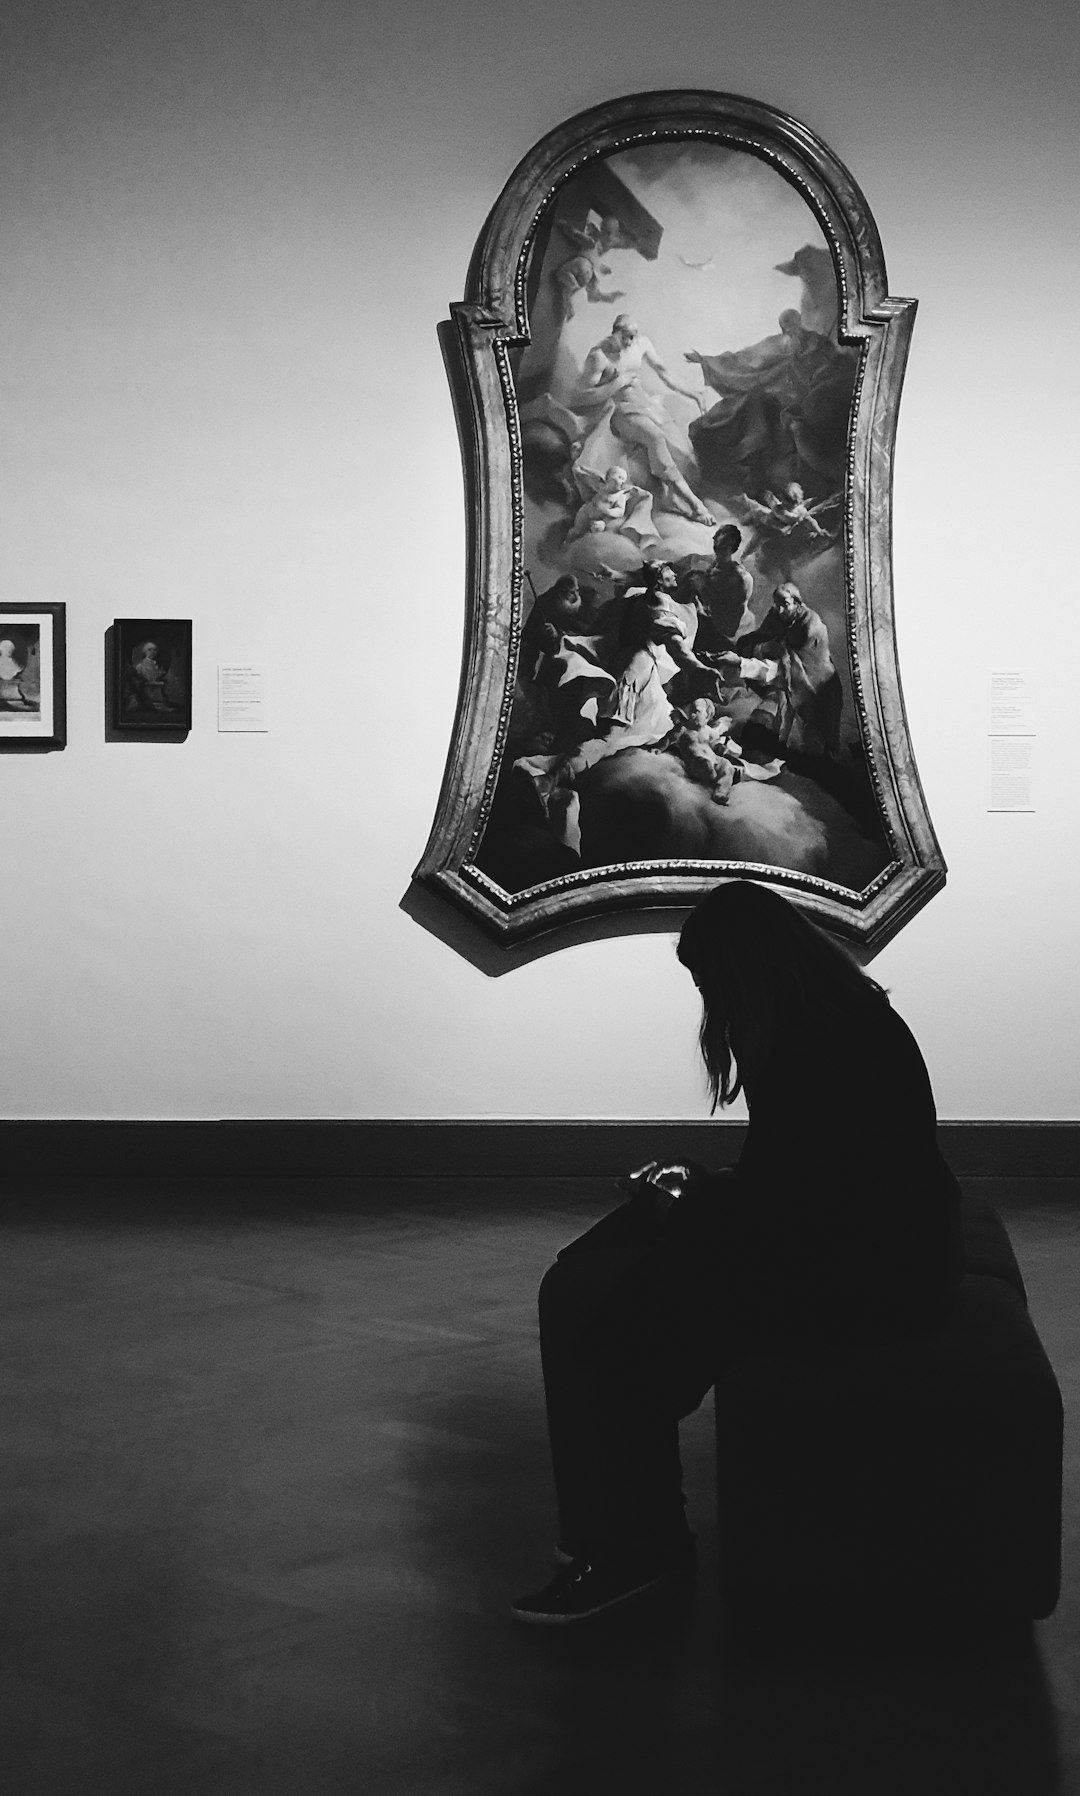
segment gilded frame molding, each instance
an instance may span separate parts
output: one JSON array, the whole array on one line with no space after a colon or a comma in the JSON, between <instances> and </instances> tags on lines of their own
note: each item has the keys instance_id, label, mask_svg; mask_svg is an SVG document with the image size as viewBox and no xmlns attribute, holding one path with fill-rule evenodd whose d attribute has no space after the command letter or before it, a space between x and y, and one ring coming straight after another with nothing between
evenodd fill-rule
<instances>
[{"instance_id":1,"label":"gilded frame molding","mask_svg":"<svg viewBox=\"0 0 1080 1796\"><path fill-rule=\"evenodd\" d=\"M762 103L723 93L678 90L632 95L585 111L550 132L519 164L493 207L473 255L465 297L439 329L461 436L468 518L467 619L457 713L434 825L414 879L470 915L492 939L507 946L588 918L639 911L682 912L725 877L753 877L782 891L833 932L871 951L884 944L945 882L946 868L932 827L911 746L897 663L891 560L892 473L898 402L917 301L889 295L880 239L867 203L848 170L806 126ZM568 179L599 157L649 144L692 139L751 152L795 186L821 226L839 281L839 341L859 347L860 367L847 442L844 559L852 688L887 852L886 863L862 890L852 890L810 873L747 861L660 859L583 868L514 892L504 889L475 863L489 820L513 703L524 608L522 437L510 356L529 340L527 285L531 254L544 217Z\"/></svg>"}]
</instances>

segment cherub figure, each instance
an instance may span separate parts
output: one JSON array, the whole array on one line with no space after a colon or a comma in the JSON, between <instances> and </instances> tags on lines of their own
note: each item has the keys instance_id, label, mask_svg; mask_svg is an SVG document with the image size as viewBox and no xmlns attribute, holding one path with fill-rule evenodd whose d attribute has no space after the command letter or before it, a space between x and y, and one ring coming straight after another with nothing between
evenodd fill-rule
<instances>
[{"instance_id":1,"label":"cherub figure","mask_svg":"<svg viewBox=\"0 0 1080 1796\"><path fill-rule=\"evenodd\" d=\"M597 226L590 218L582 228L557 219L556 227L574 248L575 253L555 269L553 278L559 295L562 321L567 323L573 316L575 298L583 290L589 303L613 303L624 296L624 290L601 291L600 276L610 276L612 269L601 258L612 248L633 248L636 240L624 231L616 217L604 217Z\"/></svg>"},{"instance_id":2,"label":"cherub figure","mask_svg":"<svg viewBox=\"0 0 1080 1796\"><path fill-rule=\"evenodd\" d=\"M589 534L622 533L633 536L643 543L658 541L651 527L651 497L646 490L631 483L626 470L617 465L609 468L601 484L579 507L566 539L568 544Z\"/></svg>"},{"instance_id":3,"label":"cherub figure","mask_svg":"<svg viewBox=\"0 0 1080 1796\"><path fill-rule=\"evenodd\" d=\"M728 804L733 785L742 777L743 767L742 749L730 737L732 717L718 716L715 702L700 696L682 710L675 709L676 724L654 751L673 754L681 761L692 781L710 788L713 802L720 805Z\"/></svg>"},{"instance_id":4,"label":"cherub figure","mask_svg":"<svg viewBox=\"0 0 1080 1796\"><path fill-rule=\"evenodd\" d=\"M753 522L761 528L790 534L798 525L805 525L815 539L829 540L829 533L821 527L815 514L829 505L831 501L812 508L807 506L803 489L798 483L792 482L785 489L784 496L780 497L770 490L766 490L762 503L745 494L740 495L740 500Z\"/></svg>"},{"instance_id":5,"label":"cherub figure","mask_svg":"<svg viewBox=\"0 0 1080 1796\"><path fill-rule=\"evenodd\" d=\"M803 488L795 481L785 487L782 497L767 489L759 502L743 492L739 497L748 521L754 528L749 552L755 555L762 572L790 577L793 565L798 556L834 541L836 532L824 527L821 519L842 507L842 497L838 495L811 506L806 503Z\"/></svg>"},{"instance_id":6,"label":"cherub figure","mask_svg":"<svg viewBox=\"0 0 1080 1796\"><path fill-rule=\"evenodd\" d=\"M834 541L834 533L822 526L821 517L838 508L842 502L838 496L808 506L802 486L793 481L785 487L783 497L767 489L761 502L744 493L738 498L755 530L751 552L759 552L759 560L778 566L790 560L795 540L800 537L806 546Z\"/></svg>"},{"instance_id":7,"label":"cherub figure","mask_svg":"<svg viewBox=\"0 0 1080 1796\"><path fill-rule=\"evenodd\" d=\"M783 769L784 763L778 758L763 764L745 762L740 745L731 739L732 717L718 714L718 706L710 699L700 696L682 710L675 709L676 725L653 752L671 753L681 760L691 781L711 788L713 802L723 806L728 803L733 785L744 779L763 781L774 779Z\"/></svg>"}]
</instances>

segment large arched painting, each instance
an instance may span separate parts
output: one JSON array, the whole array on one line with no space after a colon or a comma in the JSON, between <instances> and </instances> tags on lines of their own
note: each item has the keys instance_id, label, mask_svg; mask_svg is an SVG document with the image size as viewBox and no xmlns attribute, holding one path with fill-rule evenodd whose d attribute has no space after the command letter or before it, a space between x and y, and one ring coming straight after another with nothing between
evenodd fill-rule
<instances>
[{"instance_id":1,"label":"large arched painting","mask_svg":"<svg viewBox=\"0 0 1080 1796\"><path fill-rule=\"evenodd\" d=\"M584 114L542 142L509 182L476 249L467 297L444 332L471 488L470 624L458 721L433 837L418 872L506 942L595 912L690 905L721 877L753 877L776 884L839 932L874 946L894 931L945 878L909 746L895 659L888 514L895 415L914 302L889 299L878 234L851 176L805 128L757 104L721 95L644 95Z\"/></svg>"}]
</instances>

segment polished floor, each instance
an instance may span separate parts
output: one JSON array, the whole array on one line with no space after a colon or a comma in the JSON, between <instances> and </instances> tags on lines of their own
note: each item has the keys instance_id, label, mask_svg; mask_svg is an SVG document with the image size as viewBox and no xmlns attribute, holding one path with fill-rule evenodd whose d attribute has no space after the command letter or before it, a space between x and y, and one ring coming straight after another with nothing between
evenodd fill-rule
<instances>
[{"instance_id":1,"label":"polished floor","mask_svg":"<svg viewBox=\"0 0 1080 1796\"><path fill-rule=\"evenodd\" d=\"M730 1628L714 1595L710 1412L685 1425L685 1460L704 1567L692 1614L649 1613L570 1634L517 1628L505 1615L506 1599L544 1574L553 1531L534 1322L534 1286L556 1248L611 1205L602 1181L418 1182L99 1187L9 1192L0 1211L0 1384L5 1408L0 1661L4 1796L639 1796L1047 1796L1080 1794L1080 1190L1065 1183L980 1186L1003 1210L1029 1284L1032 1310L1062 1385L1067 1408L1065 1586L1057 1614L1031 1631L903 1640L798 1635L766 1615L751 1635Z\"/></svg>"}]
</instances>

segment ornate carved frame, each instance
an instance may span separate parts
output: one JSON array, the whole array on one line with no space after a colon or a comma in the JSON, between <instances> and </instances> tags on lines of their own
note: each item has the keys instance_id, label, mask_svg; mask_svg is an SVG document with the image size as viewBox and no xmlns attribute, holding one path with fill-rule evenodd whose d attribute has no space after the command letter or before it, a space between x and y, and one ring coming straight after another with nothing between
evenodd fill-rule
<instances>
[{"instance_id":1,"label":"ornate carved frame","mask_svg":"<svg viewBox=\"0 0 1080 1796\"><path fill-rule=\"evenodd\" d=\"M493 938L507 945L601 913L687 909L724 877L749 876L783 891L832 931L872 950L889 938L944 884L946 868L932 828L911 748L897 665L891 570L891 485L897 409L916 301L889 296L881 242L866 201L846 168L807 127L762 103L726 94L679 90L626 97L582 113L551 132L521 161L492 210L473 257L464 298L440 330L459 423L468 501L468 613L458 710L435 822L415 878L469 913ZM520 427L509 350L528 339L526 284L530 254L541 220L564 182L593 158L654 141L695 138L752 152L793 183L815 214L832 253L839 281L841 340L860 346L862 362L848 443L846 581L853 686L890 861L865 890L854 892L813 876L741 861L648 861L574 872L513 895L502 890L473 863L490 811L512 704L523 609L523 489Z\"/></svg>"}]
</instances>

